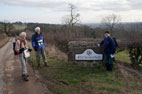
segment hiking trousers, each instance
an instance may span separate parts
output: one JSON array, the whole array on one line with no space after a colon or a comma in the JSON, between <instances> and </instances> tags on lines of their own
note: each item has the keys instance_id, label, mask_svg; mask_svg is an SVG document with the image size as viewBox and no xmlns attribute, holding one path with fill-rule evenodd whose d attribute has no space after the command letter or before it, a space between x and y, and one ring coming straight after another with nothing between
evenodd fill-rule
<instances>
[{"instance_id":1,"label":"hiking trousers","mask_svg":"<svg viewBox=\"0 0 142 94\"><path fill-rule=\"evenodd\" d=\"M22 53L19 57L22 69L22 75L27 75L27 60Z\"/></svg>"},{"instance_id":2,"label":"hiking trousers","mask_svg":"<svg viewBox=\"0 0 142 94\"><path fill-rule=\"evenodd\" d=\"M41 50L36 51L36 58L38 65L39 67L40 65L40 56L42 56L44 63L45 65L47 62L47 58L45 49Z\"/></svg>"},{"instance_id":3,"label":"hiking trousers","mask_svg":"<svg viewBox=\"0 0 142 94\"><path fill-rule=\"evenodd\" d=\"M105 59L104 60L106 65L106 69L109 71L112 71L113 67L113 59L115 59L111 57L111 54L107 53L105 53Z\"/></svg>"}]
</instances>

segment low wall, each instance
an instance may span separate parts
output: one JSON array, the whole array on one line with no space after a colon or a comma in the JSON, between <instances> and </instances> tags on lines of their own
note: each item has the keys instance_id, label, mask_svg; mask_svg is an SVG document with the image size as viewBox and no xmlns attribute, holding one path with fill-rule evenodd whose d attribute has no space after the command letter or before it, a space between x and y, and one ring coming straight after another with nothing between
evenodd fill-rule
<instances>
[{"instance_id":1,"label":"low wall","mask_svg":"<svg viewBox=\"0 0 142 94\"><path fill-rule=\"evenodd\" d=\"M93 41L70 41L68 44L68 51L69 49L68 56L68 61L71 63L75 63L86 66L93 66L97 64L99 63L97 62L102 62L102 59L101 61L87 60L89 61L85 60L75 60L75 55L78 54L82 54L85 50L90 49L92 49L95 53L99 54L103 54L103 48L102 47L98 47L97 45L99 41L95 40Z\"/></svg>"}]
</instances>

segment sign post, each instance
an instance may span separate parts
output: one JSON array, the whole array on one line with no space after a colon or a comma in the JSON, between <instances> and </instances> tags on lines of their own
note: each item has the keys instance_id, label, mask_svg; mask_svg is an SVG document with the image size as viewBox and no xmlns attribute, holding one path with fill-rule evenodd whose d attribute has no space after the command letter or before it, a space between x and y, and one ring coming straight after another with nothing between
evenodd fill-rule
<instances>
[{"instance_id":1,"label":"sign post","mask_svg":"<svg viewBox=\"0 0 142 94\"><path fill-rule=\"evenodd\" d=\"M100 54L95 53L92 49L88 49L86 50L81 54L76 54L75 56L75 60L88 60L86 61L91 60L103 60L103 56L104 55Z\"/></svg>"}]
</instances>

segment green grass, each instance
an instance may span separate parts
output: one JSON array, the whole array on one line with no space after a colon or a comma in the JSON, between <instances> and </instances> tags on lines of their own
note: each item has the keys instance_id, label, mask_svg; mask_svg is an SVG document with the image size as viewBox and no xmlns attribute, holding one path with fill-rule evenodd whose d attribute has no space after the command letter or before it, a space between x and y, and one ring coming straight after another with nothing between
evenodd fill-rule
<instances>
[{"instance_id":1,"label":"green grass","mask_svg":"<svg viewBox=\"0 0 142 94\"><path fill-rule=\"evenodd\" d=\"M48 63L50 67L46 68L46 67L41 68L39 71L43 78L45 78L44 83L46 83L48 87L49 90L53 92L53 94L142 94L142 90L140 89L142 88L141 81L139 81L132 78L134 78L133 76L130 80L128 76L128 80L130 81L126 81L126 80L123 76L118 69L115 69L111 72L106 71L104 67L100 65L97 66L93 68L86 67L82 67L74 64L70 64L67 62L54 59L49 59L48 57ZM35 63L34 65L36 66L36 61L34 56L34 53L32 53L32 57L30 57L30 61L31 60ZM124 56L128 56L126 51L123 52L120 53L119 52L117 57L121 58L120 57L119 55L121 54ZM124 58L121 60L125 60L127 61L129 59ZM131 75L130 73L129 75Z\"/></svg>"},{"instance_id":2,"label":"green grass","mask_svg":"<svg viewBox=\"0 0 142 94\"><path fill-rule=\"evenodd\" d=\"M49 61L49 65L52 66L48 68L44 68L40 70L41 75L49 81L49 80L54 79L56 83L51 83L53 84L55 84L56 88L52 88L52 91L56 91L53 93L62 94L87 94L88 90L91 93L99 91L98 92L104 91L103 90L105 89L107 93L108 94L120 94L121 90L124 86L124 83L120 82L117 73L117 71L115 70L112 72L107 72L104 67L100 66L99 66L95 68L89 68L81 67L77 65L73 65L66 63L68 62L54 60L48 59ZM51 82L48 83L50 86ZM59 82L62 81L63 83ZM101 94L106 94L104 93L103 93ZM56 84L57 83L59 84ZM57 86L58 85L60 86ZM59 90L57 91L56 90Z\"/></svg>"},{"instance_id":3,"label":"green grass","mask_svg":"<svg viewBox=\"0 0 142 94\"><path fill-rule=\"evenodd\" d=\"M24 25L15 25L14 23L13 27L14 25L15 30L22 30L26 28L28 26Z\"/></svg>"},{"instance_id":4,"label":"green grass","mask_svg":"<svg viewBox=\"0 0 142 94\"><path fill-rule=\"evenodd\" d=\"M119 76L116 74L118 73L116 69L112 72L107 72L103 66L98 66L94 68L84 67L83 67L76 65L70 64L67 62L58 60L48 59L49 68L43 67L43 68L39 70L40 74L46 79L45 83L49 86L49 89L55 94L94 94L95 91L96 93L97 94L120 94L120 93L123 88L125 84L119 80ZM31 56L30 59L31 60L35 62L35 57ZM34 64L35 66L37 65L35 64Z\"/></svg>"},{"instance_id":5,"label":"green grass","mask_svg":"<svg viewBox=\"0 0 142 94\"><path fill-rule=\"evenodd\" d=\"M118 53L117 53L115 57L116 59L117 60L125 62L131 63L128 50L124 50L126 51L122 51Z\"/></svg>"}]
</instances>

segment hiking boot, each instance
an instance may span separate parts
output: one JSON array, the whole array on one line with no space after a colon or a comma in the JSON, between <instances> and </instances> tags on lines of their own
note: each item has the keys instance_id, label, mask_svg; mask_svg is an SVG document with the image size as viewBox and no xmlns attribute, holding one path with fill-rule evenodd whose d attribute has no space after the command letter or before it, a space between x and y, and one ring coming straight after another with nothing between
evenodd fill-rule
<instances>
[{"instance_id":1,"label":"hiking boot","mask_svg":"<svg viewBox=\"0 0 142 94\"><path fill-rule=\"evenodd\" d=\"M22 76L23 78L25 74L22 74ZM26 76L29 77L28 73Z\"/></svg>"},{"instance_id":2,"label":"hiking boot","mask_svg":"<svg viewBox=\"0 0 142 94\"><path fill-rule=\"evenodd\" d=\"M45 67L49 67L47 63L46 62L44 63Z\"/></svg>"},{"instance_id":3,"label":"hiking boot","mask_svg":"<svg viewBox=\"0 0 142 94\"><path fill-rule=\"evenodd\" d=\"M39 63L37 67L39 70L41 67Z\"/></svg>"},{"instance_id":4,"label":"hiking boot","mask_svg":"<svg viewBox=\"0 0 142 94\"><path fill-rule=\"evenodd\" d=\"M26 74L23 75L23 80L25 81L29 81Z\"/></svg>"}]
</instances>

